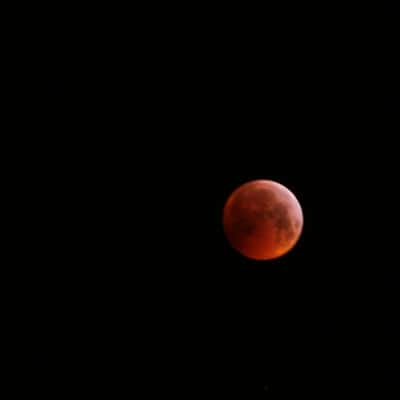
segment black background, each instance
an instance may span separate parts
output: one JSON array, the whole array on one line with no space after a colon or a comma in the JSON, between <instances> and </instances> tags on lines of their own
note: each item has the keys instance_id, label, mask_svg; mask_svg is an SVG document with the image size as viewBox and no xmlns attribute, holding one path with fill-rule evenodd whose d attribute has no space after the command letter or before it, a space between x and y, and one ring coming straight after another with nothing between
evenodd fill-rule
<instances>
[{"instance_id":1,"label":"black background","mask_svg":"<svg viewBox=\"0 0 400 400\"><path fill-rule=\"evenodd\" d=\"M25 127L16 147L21 162L16 164L18 222L15 236L21 238L15 261L21 294L21 342L27 344L29 383L32 392L53 396L66 393L138 393L144 388L149 399L159 395L186 398L213 396L247 398L289 398L295 394L318 398L331 395L385 392L386 399L398 392L398 268L394 254L396 246L396 166L394 117L398 107L394 60L395 10L343 10L300 5L263 8L221 6L190 8L153 6L150 10L92 10L62 24L63 13L54 13L39 39L28 37L25 74L29 76L20 125ZM239 184L261 178L277 180L292 190L303 206L305 226L299 244L286 256L268 263L243 259L228 246L221 227L221 212L226 198Z\"/></svg>"}]
</instances>

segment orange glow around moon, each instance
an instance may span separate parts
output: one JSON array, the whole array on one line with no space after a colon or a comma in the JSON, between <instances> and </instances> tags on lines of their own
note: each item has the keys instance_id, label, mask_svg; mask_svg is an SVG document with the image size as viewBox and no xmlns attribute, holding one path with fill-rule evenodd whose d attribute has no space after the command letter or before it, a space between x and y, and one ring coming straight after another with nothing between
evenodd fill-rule
<instances>
[{"instance_id":1,"label":"orange glow around moon","mask_svg":"<svg viewBox=\"0 0 400 400\"><path fill-rule=\"evenodd\" d=\"M255 180L244 184L236 189L229 197L225 204L223 212L223 225L225 234L231 246L244 256L256 260L268 260L277 258L285 254L294 247L300 236L303 226L303 214L300 204L292 192L282 185L276 182L268 180Z\"/></svg>"}]
</instances>

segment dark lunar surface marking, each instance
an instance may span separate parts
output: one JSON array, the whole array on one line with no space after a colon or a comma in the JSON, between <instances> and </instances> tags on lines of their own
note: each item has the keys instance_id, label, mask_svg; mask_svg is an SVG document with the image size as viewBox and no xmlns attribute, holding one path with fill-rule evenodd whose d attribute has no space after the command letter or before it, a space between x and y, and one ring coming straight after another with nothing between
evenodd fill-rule
<instances>
[{"instance_id":1,"label":"dark lunar surface marking","mask_svg":"<svg viewBox=\"0 0 400 400\"><path fill-rule=\"evenodd\" d=\"M260 188L247 193L240 194L238 198L234 202L231 210L233 218L233 231L240 232L245 235L250 235L254 233L261 220L271 220L277 230L276 241L278 244L285 243L292 240L295 235L295 230L290 218L287 208L284 203L276 203L276 197L273 191L264 188ZM298 227L300 221L296 221L295 226Z\"/></svg>"},{"instance_id":2,"label":"dark lunar surface marking","mask_svg":"<svg viewBox=\"0 0 400 400\"><path fill-rule=\"evenodd\" d=\"M246 235L250 235L255 232L259 223L260 219L264 220L273 218L274 210L272 205L275 201L275 196L272 191L264 188L258 188L239 195L232 205L233 227L234 231L240 232Z\"/></svg>"},{"instance_id":3,"label":"dark lunar surface marking","mask_svg":"<svg viewBox=\"0 0 400 400\"><path fill-rule=\"evenodd\" d=\"M290 217L287 209L283 203L279 203L274 207L273 214L274 224L278 231L276 239L277 243L283 243L281 242L291 241L295 235L295 232L291 223Z\"/></svg>"},{"instance_id":4,"label":"dark lunar surface marking","mask_svg":"<svg viewBox=\"0 0 400 400\"><path fill-rule=\"evenodd\" d=\"M233 231L236 232L240 232L246 235L250 235L254 232L255 232L257 225L257 220L254 218L247 218L249 217L238 215L240 216L235 216L233 220Z\"/></svg>"}]
</instances>

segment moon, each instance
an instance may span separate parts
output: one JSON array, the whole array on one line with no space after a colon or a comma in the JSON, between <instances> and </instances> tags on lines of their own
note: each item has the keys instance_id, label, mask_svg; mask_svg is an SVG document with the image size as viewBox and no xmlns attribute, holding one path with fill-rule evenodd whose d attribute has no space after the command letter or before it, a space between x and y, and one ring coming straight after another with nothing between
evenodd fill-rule
<instances>
[{"instance_id":1,"label":"moon","mask_svg":"<svg viewBox=\"0 0 400 400\"><path fill-rule=\"evenodd\" d=\"M301 234L303 227L303 213L299 202L293 193L280 183L270 180L253 180L242 185L232 192L225 204L223 211L223 225L225 236L232 247L245 257L255 260L269 260L278 258L289 252L296 244Z\"/></svg>"}]
</instances>

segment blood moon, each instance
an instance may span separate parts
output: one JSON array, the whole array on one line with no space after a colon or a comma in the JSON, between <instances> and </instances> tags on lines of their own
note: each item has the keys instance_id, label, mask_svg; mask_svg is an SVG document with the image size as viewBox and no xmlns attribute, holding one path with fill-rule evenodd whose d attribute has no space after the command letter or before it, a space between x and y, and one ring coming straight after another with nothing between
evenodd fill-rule
<instances>
[{"instance_id":1,"label":"blood moon","mask_svg":"<svg viewBox=\"0 0 400 400\"><path fill-rule=\"evenodd\" d=\"M225 204L223 212L223 225L225 234L231 246L244 256L256 260L268 260L277 258L285 254L294 247L301 234L303 226L303 215L301 207L295 195L283 185L270 180L254 180L240 186L230 195Z\"/></svg>"}]
</instances>

